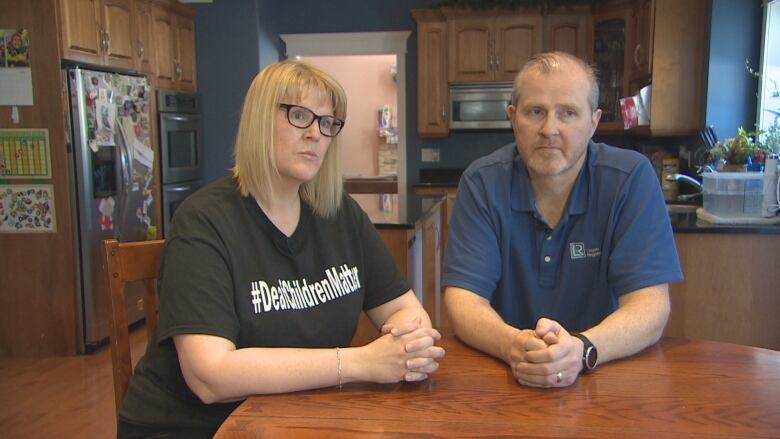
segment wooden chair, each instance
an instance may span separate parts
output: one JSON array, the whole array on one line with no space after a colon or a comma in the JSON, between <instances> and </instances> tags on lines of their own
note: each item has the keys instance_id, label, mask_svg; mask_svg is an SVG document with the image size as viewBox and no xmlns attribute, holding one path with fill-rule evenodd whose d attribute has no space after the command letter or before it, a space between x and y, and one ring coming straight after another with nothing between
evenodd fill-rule
<instances>
[{"instance_id":1,"label":"wooden chair","mask_svg":"<svg viewBox=\"0 0 780 439\"><path fill-rule=\"evenodd\" d=\"M105 265L105 276L107 288L110 296L109 305L110 344L116 409L118 413L125 395L132 372L132 366L124 286L128 281L143 281L145 285L145 307L147 336L151 341L157 321L157 301L155 283L158 271L159 259L162 252L164 241L160 240L131 242L121 243L113 239L103 240L102 248Z\"/></svg>"}]
</instances>

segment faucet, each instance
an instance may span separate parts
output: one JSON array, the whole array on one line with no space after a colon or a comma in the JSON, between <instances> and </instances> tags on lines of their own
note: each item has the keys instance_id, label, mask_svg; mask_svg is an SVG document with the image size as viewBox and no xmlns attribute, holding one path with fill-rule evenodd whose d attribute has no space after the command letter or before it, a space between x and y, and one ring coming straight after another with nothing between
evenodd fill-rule
<instances>
[{"instance_id":1,"label":"faucet","mask_svg":"<svg viewBox=\"0 0 780 439\"><path fill-rule=\"evenodd\" d=\"M702 195L704 190L702 184L697 180L687 175L676 173L666 175L665 179L669 181L674 181L678 182L682 181L692 185L699 189L699 191L692 194L688 194L678 195L677 200L680 201L684 201L692 199Z\"/></svg>"}]
</instances>

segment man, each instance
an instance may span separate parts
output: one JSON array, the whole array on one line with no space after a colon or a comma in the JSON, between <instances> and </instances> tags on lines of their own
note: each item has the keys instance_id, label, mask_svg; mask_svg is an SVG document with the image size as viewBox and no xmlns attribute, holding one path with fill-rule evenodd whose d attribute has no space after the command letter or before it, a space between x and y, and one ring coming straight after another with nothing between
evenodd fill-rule
<instances>
[{"instance_id":1,"label":"man","mask_svg":"<svg viewBox=\"0 0 780 439\"><path fill-rule=\"evenodd\" d=\"M467 344L506 361L519 384L540 387L561 387L573 384L580 373L599 364L635 353L659 340L670 313L668 282L683 279L659 182L648 160L638 153L591 142L602 112L597 108L598 90L594 70L574 56L554 51L530 59L515 79L512 103L507 109L516 141L471 164L461 179L449 233L444 280L446 304L457 336Z\"/></svg>"}]
</instances>

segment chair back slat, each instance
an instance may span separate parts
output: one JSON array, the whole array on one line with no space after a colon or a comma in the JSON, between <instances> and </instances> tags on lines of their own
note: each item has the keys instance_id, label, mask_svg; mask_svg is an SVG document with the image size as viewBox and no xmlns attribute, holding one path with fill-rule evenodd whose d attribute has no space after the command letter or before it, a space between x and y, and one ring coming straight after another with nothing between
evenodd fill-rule
<instances>
[{"instance_id":1,"label":"chair back slat","mask_svg":"<svg viewBox=\"0 0 780 439\"><path fill-rule=\"evenodd\" d=\"M109 295L109 331L116 410L118 414L123 401L132 372L132 365L124 284L133 281L143 281L145 286L144 306L145 310L147 337L151 339L157 322L157 300L155 286L159 263L164 241L160 240L123 243L111 239L103 241L102 249L105 267L105 274Z\"/></svg>"}]
</instances>

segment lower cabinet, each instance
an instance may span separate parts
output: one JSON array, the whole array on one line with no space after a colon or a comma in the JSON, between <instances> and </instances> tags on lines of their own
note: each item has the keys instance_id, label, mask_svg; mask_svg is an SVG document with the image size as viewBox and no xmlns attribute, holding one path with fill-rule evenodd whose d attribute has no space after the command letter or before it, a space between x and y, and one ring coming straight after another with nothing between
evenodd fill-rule
<instances>
[{"instance_id":1,"label":"lower cabinet","mask_svg":"<svg viewBox=\"0 0 780 439\"><path fill-rule=\"evenodd\" d=\"M780 320L777 315L780 305L780 271L778 267L780 252L780 234L676 233L675 237L685 280L671 285L672 314L664 335L697 339L703 339L754 346L776 350L780 350Z\"/></svg>"}]
</instances>

